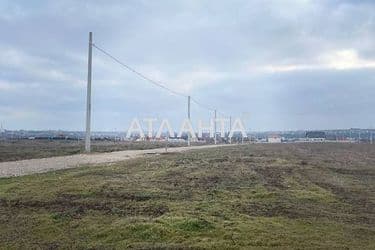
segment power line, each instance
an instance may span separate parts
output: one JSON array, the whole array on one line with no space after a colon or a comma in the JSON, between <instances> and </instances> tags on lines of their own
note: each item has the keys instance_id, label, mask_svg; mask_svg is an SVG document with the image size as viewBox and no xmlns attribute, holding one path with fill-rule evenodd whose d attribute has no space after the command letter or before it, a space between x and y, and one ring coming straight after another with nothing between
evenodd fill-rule
<instances>
[{"instance_id":1,"label":"power line","mask_svg":"<svg viewBox=\"0 0 375 250\"><path fill-rule=\"evenodd\" d=\"M188 118L190 121L190 101L192 101L199 106L208 110L214 112L215 122L215 145L216 143L216 124L217 112L223 114L224 117L225 114L218 112L216 108L212 108L201 103L194 98L189 95L179 92L173 90L167 87L163 83L154 80L141 73L123 62L105 50L96 45L92 41L92 32L89 32L89 52L88 69L87 92L87 102L86 109L87 107L86 122L85 150L88 154L91 150L91 127L90 129L91 121L91 80L92 58L92 47L93 47L119 64L123 67L130 71L134 73L143 79L154 85L167 91L175 95L183 97L188 99ZM188 139L188 144L190 147L190 136ZM231 127L231 121L230 124Z\"/></svg>"},{"instance_id":2,"label":"power line","mask_svg":"<svg viewBox=\"0 0 375 250\"><path fill-rule=\"evenodd\" d=\"M154 80L141 73L130 66L126 64L105 50L93 43L92 42L92 46L102 53L104 54L125 68L130 71L136 74L143 79L154 85L163 89L175 95L187 98L189 97L189 95L183 94L185 93L178 92L167 87L163 83ZM201 107L210 111L215 112L216 108L205 105L198 101L193 97L190 96L190 97L192 102ZM223 113L218 111L216 111L224 116L227 116Z\"/></svg>"},{"instance_id":3,"label":"power line","mask_svg":"<svg viewBox=\"0 0 375 250\"><path fill-rule=\"evenodd\" d=\"M126 64L122 62L118 59L107 52L103 49L94 44L92 44L95 48L115 61L119 64L127 69L132 72L136 74L145 80L157 86L166 90L175 95L181 96L187 98L188 96L182 93L175 91L152 79L139 72Z\"/></svg>"},{"instance_id":4,"label":"power line","mask_svg":"<svg viewBox=\"0 0 375 250\"><path fill-rule=\"evenodd\" d=\"M191 100L196 104L201 107L210 111L214 111L216 109L211 107L210 107L201 103L195 99L196 98L191 97Z\"/></svg>"}]
</instances>

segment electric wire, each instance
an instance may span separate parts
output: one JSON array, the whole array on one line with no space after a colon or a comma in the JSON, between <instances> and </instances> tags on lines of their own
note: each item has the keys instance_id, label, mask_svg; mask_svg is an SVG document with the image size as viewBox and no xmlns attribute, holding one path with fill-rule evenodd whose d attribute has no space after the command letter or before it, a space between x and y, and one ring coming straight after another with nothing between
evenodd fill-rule
<instances>
[{"instance_id":1,"label":"electric wire","mask_svg":"<svg viewBox=\"0 0 375 250\"><path fill-rule=\"evenodd\" d=\"M142 73L136 70L132 67L126 64L102 48L93 43L92 42L92 46L102 53L110 58L128 70L134 73L143 79L154 85L167 91L175 95L187 98L189 97L189 95L173 90L167 87L162 83L158 81L152 79L148 77ZM192 103L193 102L197 105L201 107L210 111L216 111L224 116L227 116L223 113L216 110L218 109L203 104L195 99L194 97L190 96Z\"/></svg>"},{"instance_id":2,"label":"electric wire","mask_svg":"<svg viewBox=\"0 0 375 250\"><path fill-rule=\"evenodd\" d=\"M103 49L94 44L92 44L92 46L115 61L119 64L127 69L132 72L136 74L145 80L155 85L168 91L173 94L184 97L188 97L188 96L184 94L173 90L163 85L163 84L148 77L136 70L129 66L107 52Z\"/></svg>"}]
</instances>

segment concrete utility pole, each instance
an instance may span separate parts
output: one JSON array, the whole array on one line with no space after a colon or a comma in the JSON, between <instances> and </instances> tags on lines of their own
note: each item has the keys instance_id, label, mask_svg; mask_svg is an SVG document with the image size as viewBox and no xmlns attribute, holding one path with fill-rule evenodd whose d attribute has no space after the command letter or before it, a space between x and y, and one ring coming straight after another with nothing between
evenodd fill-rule
<instances>
[{"instance_id":1,"label":"concrete utility pole","mask_svg":"<svg viewBox=\"0 0 375 250\"><path fill-rule=\"evenodd\" d=\"M230 136L232 128L232 116L230 116L229 119L229 132L228 137L229 135L229 141L231 145L232 142L232 137Z\"/></svg>"},{"instance_id":2,"label":"concrete utility pole","mask_svg":"<svg viewBox=\"0 0 375 250\"><path fill-rule=\"evenodd\" d=\"M216 131L217 130L216 126L217 112L215 108L214 113L214 144L217 144Z\"/></svg>"},{"instance_id":3,"label":"concrete utility pole","mask_svg":"<svg viewBox=\"0 0 375 250\"><path fill-rule=\"evenodd\" d=\"M190 118L190 104L191 98L192 97L188 96L188 117L189 123L191 123ZM189 132L188 134L188 146L192 145L191 144L191 136Z\"/></svg>"},{"instance_id":4,"label":"concrete utility pole","mask_svg":"<svg viewBox=\"0 0 375 250\"><path fill-rule=\"evenodd\" d=\"M88 61L88 66L87 87L87 96L86 117L86 126L85 145L85 152L90 154L91 150L91 88L92 68L92 32L89 32L89 40Z\"/></svg>"},{"instance_id":5,"label":"concrete utility pole","mask_svg":"<svg viewBox=\"0 0 375 250\"><path fill-rule=\"evenodd\" d=\"M358 135L358 143L362 142L361 141L361 132L359 130Z\"/></svg>"}]
</instances>

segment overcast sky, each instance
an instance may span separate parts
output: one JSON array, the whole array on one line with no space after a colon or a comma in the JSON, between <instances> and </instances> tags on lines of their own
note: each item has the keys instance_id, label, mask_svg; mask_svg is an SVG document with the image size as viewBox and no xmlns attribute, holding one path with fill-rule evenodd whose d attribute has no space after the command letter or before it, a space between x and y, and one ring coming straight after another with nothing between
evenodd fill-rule
<instances>
[{"instance_id":1,"label":"overcast sky","mask_svg":"<svg viewBox=\"0 0 375 250\"><path fill-rule=\"evenodd\" d=\"M263 0L225 1L163 1L81 1L71 0L49 1L31 1L1 0L0 6L0 121L6 129L51 129L84 130L87 63L88 32L93 31L95 43L139 71L175 90L191 95L207 106L215 107L223 113L244 118L247 129L252 131L275 130L348 128L353 127L375 128L375 1L299 0L267 1ZM133 117L145 118L150 116L171 119L174 127L179 127L181 121L186 115L186 100L159 89L126 70L98 51L93 50L93 130L126 130ZM193 122L198 118L208 119L212 113L193 104L192 111Z\"/></svg>"}]
</instances>

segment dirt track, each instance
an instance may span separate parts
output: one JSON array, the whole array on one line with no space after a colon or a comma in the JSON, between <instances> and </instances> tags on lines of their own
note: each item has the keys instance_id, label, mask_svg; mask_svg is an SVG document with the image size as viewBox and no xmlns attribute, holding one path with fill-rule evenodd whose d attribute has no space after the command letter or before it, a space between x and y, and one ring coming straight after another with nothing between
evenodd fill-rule
<instances>
[{"instance_id":1,"label":"dirt track","mask_svg":"<svg viewBox=\"0 0 375 250\"><path fill-rule=\"evenodd\" d=\"M165 148L157 148L159 149L141 150L130 150L105 153L82 154L36 159L7 162L0 162L0 177L22 176L37 173L41 173L55 170L71 168L87 164L96 164L116 162L139 157L149 154L165 153ZM231 146L229 145L205 145L201 146L181 147L168 148L168 152L180 152L195 149L200 149L224 146Z\"/></svg>"}]
</instances>

